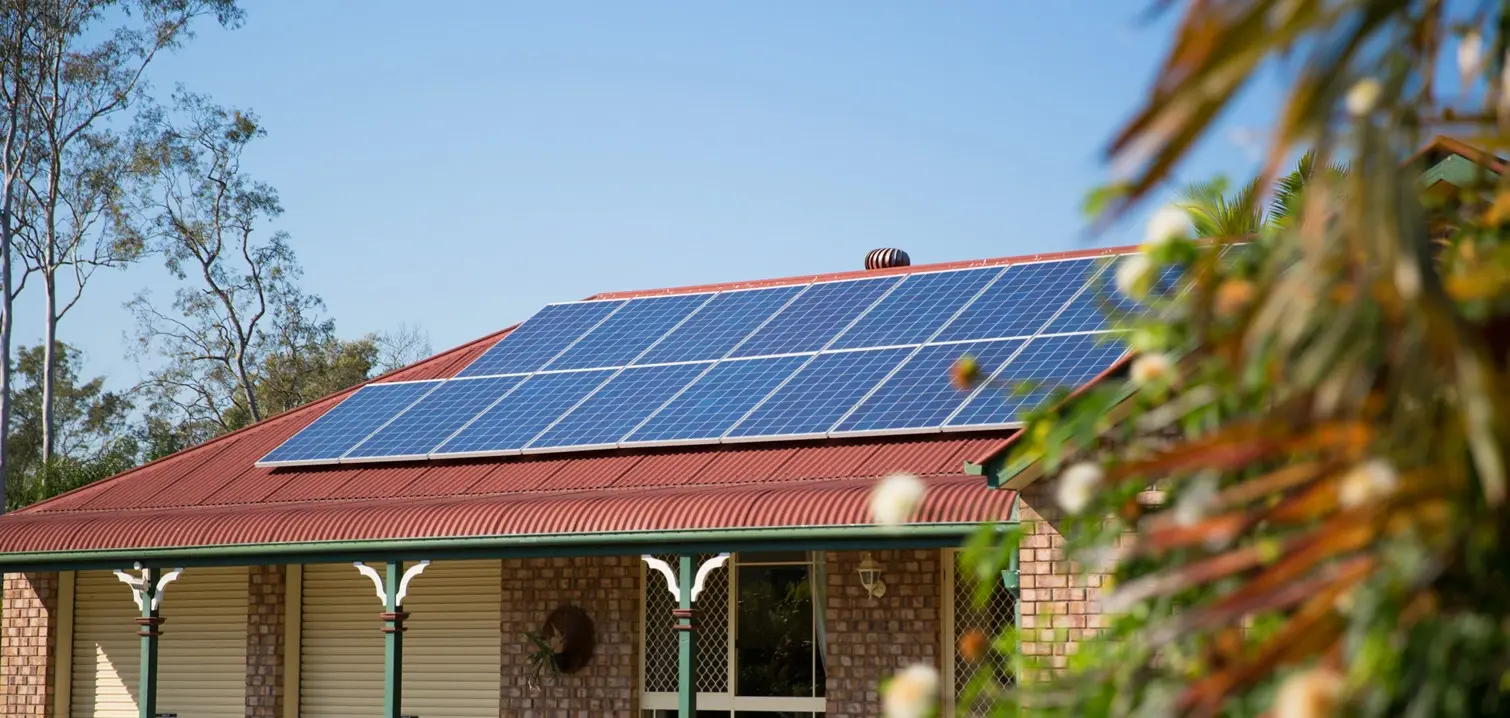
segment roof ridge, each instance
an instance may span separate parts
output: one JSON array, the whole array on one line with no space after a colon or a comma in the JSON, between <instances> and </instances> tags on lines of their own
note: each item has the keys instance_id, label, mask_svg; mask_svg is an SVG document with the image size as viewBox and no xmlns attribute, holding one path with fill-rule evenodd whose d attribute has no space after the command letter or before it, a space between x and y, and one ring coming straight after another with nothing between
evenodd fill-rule
<instances>
[{"instance_id":1,"label":"roof ridge","mask_svg":"<svg viewBox=\"0 0 1510 718\"><path fill-rule=\"evenodd\" d=\"M859 278L992 266L1002 266L1020 263L1119 255L1138 250L1138 245L1117 246L979 259L962 260L870 270L850 270L754 280L742 280L718 283L596 293L580 301L609 300L696 293L737 289L747 289Z\"/></svg>"},{"instance_id":2,"label":"roof ridge","mask_svg":"<svg viewBox=\"0 0 1510 718\"><path fill-rule=\"evenodd\" d=\"M151 467L198 452L211 449L253 430L302 412L312 411L338 397L346 396L365 386L385 380L390 377L450 358L485 342L493 341L517 327L517 324L443 351L411 364L392 370L298 406L264 418L257 422L217 436L201 443L145 463L109 477L81 486L7 513L11 515L19 514L42 513L47 505L85 491L101 489Z\"/></svg>"}]
</instances>

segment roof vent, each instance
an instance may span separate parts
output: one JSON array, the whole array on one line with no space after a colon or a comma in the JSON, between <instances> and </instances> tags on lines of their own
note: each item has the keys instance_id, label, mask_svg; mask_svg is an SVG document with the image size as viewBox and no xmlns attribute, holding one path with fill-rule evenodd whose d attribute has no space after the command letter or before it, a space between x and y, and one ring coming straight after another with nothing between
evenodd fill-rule
<instances>
[{"instance_id":1,"label":"roof vent","mask_svg":"<svg viewBox=\"0 0 1510 718\"><path fill-rule=\"evenodd\" d=\"M865 268L871 270L898 267L905 267L911 264L909 255L904 250L893 248L874 249L866 255Z\"/></svg>"}]
</instances>

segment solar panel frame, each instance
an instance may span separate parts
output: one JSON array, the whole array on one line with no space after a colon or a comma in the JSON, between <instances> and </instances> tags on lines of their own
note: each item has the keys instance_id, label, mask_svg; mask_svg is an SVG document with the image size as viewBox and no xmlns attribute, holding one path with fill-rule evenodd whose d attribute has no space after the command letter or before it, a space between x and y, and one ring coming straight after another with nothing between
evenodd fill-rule
<instances>
[{"instance_id":1,"label":"solar panel frame","mask_svg":"<svg viewBox=\"0 0 1510 718\"><path fill-rule=\"evenodd\" d=\"M848 349L816 354L799 368L726 431L720 439L721 443L746 443L760 441L825 438L828 432L849 410L852 403L867 395L896 370L911 354L910 347L882 347L878 348ZM783 393L788 389L810 380L807 372L815 369L823 362L837 363L847 361L875 361L884 367L890 362L889 368L874 377L861 377L853 380L863 389L844 402L845 406L820 426L816 426L810 431L778 431L762 430L750 433L740 432L759 425L764 416L761 411L786 403L802 407L803 411L793 412L787 409L777 415L782 427L801 422L797 417L810 416L823 406L822 392L844 391L844 381L856 374L841 374L838 381L826 382L816 396L799 394L794 400Z\"/></svg>"},{"instance_id":2,"label":"solar panel frame","mask_svg":"<svg viewBox=\"0 0 1510 718\"><path fill-rule=\"evenodd\" d=\"M584 337L610 318L628 304L627 299L595 299L572 302L557 302L547 304L520 324L477 357L459 370L453 378L468 378L486 376L528 375L539 372L574 346ZM573 339L553 354L546 357L531 369L523 369L516 371L490 371L480 370L474 371L474 367L480 366L496 351L512 338L516 338L524 332L531 321L537 319L548 310L554 307L581 306L599 305L600 304L614 304L614 308L577 334Z\"/></svg>"},{"instance_id":3,"label":"solar panel frame","mask_svg":"<svg viewBox=\"0 0 1510 718\"><path fill-rule=\"evenodd\" d=\"M942 432L947 421L962 407L976 397L976 390L959 391L953 407L936 423L925 425L906 427L863 429L842 429L846 424L870 407L870 402L892 382L899 374L908 370L924 353L934 349L944 350L950 347L957 347L963 350L981 345L1001 345L1008 351L998 365L994 362L988 363L992 375L1010 363L1022 350L1030 340L1017 338L982 340L962 340L921 345L902 362L894 371L878 384L848 412L836 422L827 434L828 438L855 438L933 434Z\"/></svg>"},{"instance_id":4,"label":"solar panel frame","mask_svg":"<svg viewBox=\"0 0 1510 718\"><path fill-rule=\"evenodd\" d=\"M931 347L1013 340L1019 343L1014 355L997 369L1006 372L1012 361L1037 338L1067 335L1108 333L1098 324L1094 331L1054 332L1055 325L1100 278L1108 275L1108 262L1087 268L1083 282L1042 318L1042 323L1016 335L941 341L944 335L990 291L1022 268L1054 263L1094 260L1095 256L1083 256L934 269L926 271L735 288L716 291L659 294L630 298L609 298L550 304L517 326L517 333L551 307L609 303L616 305L529 371L486 373L473 368L513 334L504 337L450 379L430 380L432 393L446 382L517 376L520 381L423 454L347 457L381 433L391 422L399 420L430 393L426 393L365 435L333 462L324 458L294 462L259 462L259 465L305 465L497 456L520 454L717 443L743 443L831 437L835 438L903 434L924 434L936 431L980 431L1021 426L1020 420L997 424L950 424L976 399L983 387L965 397L940 427L845 431L838 429L919 355ZM839 414L823 432L736 434L748 422L814 363L839 353L903 350L901 358ZM794 358L800 360L790 372L729 423L720 435L668 440L631 440L648 426L652 426L688 392L700 386L708 376L729 362L744 362L777 358ZM612 443L540 445L540 441L609 387L625 371L698 364L702 370L688 373L686 382ZM599 381L563 410L558 410L535 434L522 442L510 440L508 448L471 451L442 451L534 378L562 374L599 374ZM947 318L931 318L922 324L938 323L924 339L914 330L902 330L898 339L918 340L894 345L875 344L878 339L851 339L859 326L876 316L879 307L890 306L895 315L900 304L886 302L903 290L936 275L976 271L991 274L980 287ZM718 357L661 361L676 355L644 361L686 325L713 307L723 295L779 291L786 295L772 311L751 326ZM559 361L629 306L670 297L698 297L693 308L666 328L644 335L654 337L631 358L615 357L616 362L556 368ZM786 321L795 330L805 329L800 320L788 315L793 306L818 290L838 294L843 290L814 288L874 281L883 285L868 302L842 325L816 334L800 331L796 346L784 347L778 338L772 348L783 353L755 353L749 346L776 322ZM1011 292L1024 294L1031 301L1036 283L1031 280ZM1063 293L1063 288L1038 290L1049 297ZM1100 257L1114 260L1126 254L1107 252ZM1051 280L1056 287L1072 280L1056 277ZM1033 313L1047 311L1041 301ZM926 304L929 294L919 294L919 301ZM811 349L819 337L825 338L821 345ZM822 300L813 300L815 309L823 306ZM911 321L902 310L899 321ZM727 337L715 339L721 345L729 342ZM326 419L322 416L309 426L314 426ZM800 346L804 351L783 351ZM283 448L281 443L269 456Z\"/></svg>"},{"instance_id":5,"label":"solar panel frame","mask_svg":"<svg viewBox=\"0 0 1510 718\"><path fill-rule=\"evenodd\" d=\"M291 436L263 455L254 465L267 468L329 465L338 464L340 456L362 441L372 433L381 430L410 407L438 388L445 380L413 380L386 382L362 386ZM387 387L427 385L428 388L414 396L390 415L332 457L293 459L269 459L287 447L294 446L301 437L308 437L317 432L328 431L329 424L321 423L339 420L343 405L349 411L356 406L353 401L358 401L363 392L383 393Z\"/></svg>"},{"instance_id":6,"label":"solar panel frame","mask_svg":"<svg viewBox=\"0 0 1510 718\"><path fill-rule=\"evenodd\" d=\"M427 455L428 459L455 459L517 455L522 454L525 446L569 410L608 381L614 372L610 368L551 372L536 372L521 382L519 386L486 409L475 416L466 424L439 444ZM518 445L494 449L462 449L469 444L461 443L451 450L445 450L483 420L493 416L493 412L506 402L533 389L530 381L568 381L574 374L587 377L584 381L591 382L594 376L601 377L585 393L571 401L569 405L560 409L550 418L543 421L529 434L509 443ZM525 418L529 419L534 415L526 412L531 408L538 408L538 403L526 409Z\"/></svg>"},{"instance_id":7,"label":"solar panel frame","mask_svg":"<svg viewBox=\"0 0 1510 718\"><path fill-rule=\"evenodd\" d=\"M381 427L372 432L341 456L338 463L347 464L421 460L428 457L429 452L448 439L473 419L485 412L498 402L503 400L527 379L529 375L499 375L497 376L457 377L440 380L438 386ZM372 455L353 455L382 434L419 410L426 401L436 397L450 387L466 384L480 386L502 382L513 382L496 397L491 398L476 412L467 417L457 426L438 435L438 439L432 441L424 453L399 454L391 453Z\"/></svg>"}]
</instances>

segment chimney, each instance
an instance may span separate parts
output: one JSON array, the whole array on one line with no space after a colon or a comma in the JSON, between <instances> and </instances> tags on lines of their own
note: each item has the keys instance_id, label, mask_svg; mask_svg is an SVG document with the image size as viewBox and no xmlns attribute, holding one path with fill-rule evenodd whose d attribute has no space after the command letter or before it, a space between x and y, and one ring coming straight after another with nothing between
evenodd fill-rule
<instances>
[{"instance_id":1,"label":"chimney","mask_svg":"<svg viewBox=\"0 0 1510 718\"><path fill-rule=\"evenodd\" d=\"M870 270L911 266L910 258L906 252L900 249L892 248L882 248L870 251L865 257L865 269Z\"/></svg>"}]
</instances>

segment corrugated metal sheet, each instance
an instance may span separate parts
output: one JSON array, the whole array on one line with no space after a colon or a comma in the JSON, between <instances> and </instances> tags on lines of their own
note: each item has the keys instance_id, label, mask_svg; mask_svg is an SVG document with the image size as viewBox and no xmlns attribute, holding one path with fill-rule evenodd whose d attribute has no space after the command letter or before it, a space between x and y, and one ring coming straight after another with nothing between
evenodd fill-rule
<instances>
[{"instance_id":1,"label":"corrugated metal sheet","mask_svg":"<svg viewBox=\"0 0 1510 718\"><path fill-rule=\"evenodd\" d=\"M104 549L130 547L149 548L306 541L525 535L612 531L661 531L785 526L833 526L867 524L868 501L875 479L838 480L559 492L529 492L470 497L447 497L427 499L311 502L203 509L171 509L126 513L29 515L0 523L0 544L15 552ZM979 522L1005 519L1013 493L982 488L980 478L971 476L927 477L929 490L922 503L920 519L930 522Z\"/></svg>"}]
</instances>

